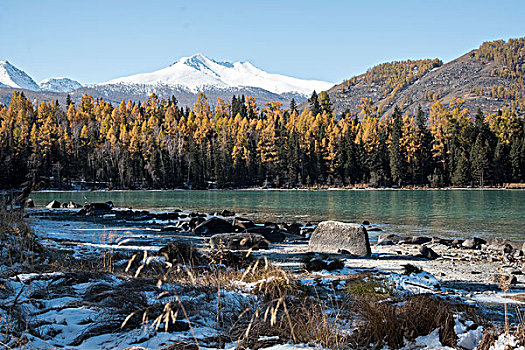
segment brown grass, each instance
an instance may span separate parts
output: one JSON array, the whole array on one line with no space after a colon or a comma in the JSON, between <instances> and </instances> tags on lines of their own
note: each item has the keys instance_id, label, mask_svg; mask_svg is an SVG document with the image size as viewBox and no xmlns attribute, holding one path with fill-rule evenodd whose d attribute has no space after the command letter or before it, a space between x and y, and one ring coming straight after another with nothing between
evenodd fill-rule
<instances>
[{"instance_id":1,"label":"brown grass","mask_svg":"<svg viewBox=\"0 0 525 350\"><path fill-rule=\"evenodd\" d=\"M15 210L8 210L4 207L0 207L0 261L4 266L8 266L12 268L16 266L18 270L31 270L34 265L37 254L41 253L45 250L36 240L34 232L29 224L24 220L23 211Z\"/></svg>"},{"instance_id":2,"label":"brown grass","mask_svg":"<svg viewBox=\"0 0 525 350\"><path fill-rule=\"evenodd\" d=\"M378 348L386 345L395 349L403 346L405 338L412 341L419 336L427 335L439 327L440 342L445 346L455 347L457 343L457 336L454 330L454 312L465 312L469 309L465 305L454 304L432 295L419 295L408 298L404 303L379 302L361 301L357 303L358 312L362 321L355 334L355 342L361 346L374 343Z\"/></svg>"}]
</instances>

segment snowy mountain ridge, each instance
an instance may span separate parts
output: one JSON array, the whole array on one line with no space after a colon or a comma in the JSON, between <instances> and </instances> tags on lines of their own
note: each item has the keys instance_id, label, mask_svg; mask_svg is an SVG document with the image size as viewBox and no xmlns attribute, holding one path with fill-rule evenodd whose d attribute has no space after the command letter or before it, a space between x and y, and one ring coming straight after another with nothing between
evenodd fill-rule
<instances>
[{"instance_id":1,"label":"snowy mountain ridge","mask_svg":"<svg viewBox=\"0 0 525 350\"><path fill-rule=\"evenodd\" d=\"M201 54L197 54L189 57L183 57L168 67L149 73L145 73L114 79L94 86L113 85L117 86L128 85L157 85L174 87L195 93L203 90L212 89L245 88L250 87L263 89L276 94L291 93L298 93L306 96L311 94L313 90L322 91L329 89L335 84L325 81L305 80L278 74L267 73L248 62L218 62Z\"/></svg>"},{"instance_id":2,"label":"snowy mountain ridge","mask_svg":"<svg viewBox=\"0 0 525 350\"><path fill-rule=\"evenodd\" d=\"M11 64L6 60L0 62L0 84L4 86L16 88L26 89L35 91L39 91L41 89L38 85L31 77L21 70L17 68Z\"/></svg>"},{"instance_id":3,"label":"snowy mountain ridge","mask_svg":"<svg viewBox=\"0 0 525 350\"><path fill-rule=\"evenodd\" d=\"M50 78L42 80L39 84L40 89L44 91L65 92L70 92L82 87L83 85L76 81L69 78L63 77L58 78Z\"/></svg>"},{"instance_id":4,"label":"snowy mountain ridge","mask_svg":"<svg viewBox=\"0 0 525 350\"><path fill-rule=\"evenodd\" d=\"M314 90L319 92L330 89L334 84L326 81L306 80L278 74L268 73L247 62L220 62L209 58L201 54L181 58L169 66L153 72L132 75L89 86L84 86L78 82L68 78L50 78L43 80L38 84L26 73L12 65L7 61L0 61L0 88L24 89L42 93L74 93L82 94L87 93L93 96L99 96L114 101L131 98L138 99L144 99L152 93L166 97L174 94L182 101L189 104L200 92L204 92L213 100L217 98L228 98L235 94L245 94L253 96L263 102L274 101L285 102L293 98L299 101L308 98Z\"/></svg>"}]
</instances>

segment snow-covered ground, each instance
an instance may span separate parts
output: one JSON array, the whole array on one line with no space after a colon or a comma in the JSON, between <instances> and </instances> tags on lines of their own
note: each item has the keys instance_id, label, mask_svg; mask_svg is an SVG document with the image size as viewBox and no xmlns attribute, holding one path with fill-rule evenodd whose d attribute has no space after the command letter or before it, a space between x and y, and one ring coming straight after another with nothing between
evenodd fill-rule
<instances>
[{"instance_id":1,"label":"snow-covered ground","mask_svg":"<svg viewBox=\"0 0 525 350\"><path fill-rule=\"evenodd\" d=\"M114 257L107 271L45 267L43 271L30 271L0 278L0 302L5 309L19 310L18 316L27 319L27 328L22 330L27 342L20 345L8 344L12 348L124 349L130 347L137 349L160 349L176 342L183 344L198 344L204 348L216 348L235 349L239 344L239 338L226 337L219 343L217 336L227 334L232 321L248 310L255 311L262 301L257 292L261 285L279 283L280 275L269 275L257 280L244 279L243 269L218 289L215 284L211 289L203 280L209 277L188 271L188 280L196 279L194 286L177 283L158 283L156 278L148 279L147 266L145 278L137 280L131 275L122 272L132 254L139 252L138 264L150 263L152 270L167 263L164 257L152 257L159 249L179 237L191 242L202 251L210 250L206 238L187 232L165 232L160 229L167 225L176 226L189 220L189 212L183 212L185 218L178 220L148 220L128 222L118 222L112 214L93 221L72 216L74 209L43 210L39 209L32 212L31 222L42 244L88 264L109 256ZM477 305L499 305L499 311L504 304L522 305L518 297L521 293L522 277L518 275L517 289L504 293L496 289L487 278L497 273L498 262L482 258L482 251L478 253L433 246L443 257L432 261L415 258L417 247L409 245L395 246L372 246L373 256L367 259L343 257L344 267L334 271L302 272L300 258L307 250L305 242L271 244L270 249L253 252L253 256L267 258L293 275L299 288L316 289L318 297L344 293L354 279L378 281L377 288L400 299L421 294L429 294L451 301ZM456 314L454 330L457 336L457 345L464 349L475 349L481 340L485 328L464 315ZM450 349L440 343L439 328L410 342L407 338L403 349ZM269 349L280 350L303 349L310 347L323 348L317 344L293 344L272 334L259 336ZM168 303L174 306L183 305L175 317L179 328L164 331L164 318L155 326L155 320ZM514 348L519 348L517 339L512 336L500 336L491 349L504 349L503 344L513 344ZM12 320L3 311L0 315L0 328L9 330ZM412 264L423 269L407 275L402 271L405 264ZM131 318L132 326L120 328L125 319L137 311L141 311ZM344 322L337 326L350 333L354 329L351 321L347 327ZM22 265L0 271L7 276L7 271L24 270ZM142 318L145 309L151 310L147 320ZM220 313L222 326L217 326ZM480 270L484 273L469 273ZM182 308L188 314L182 315Z\"/></svg>"}]
</instances>

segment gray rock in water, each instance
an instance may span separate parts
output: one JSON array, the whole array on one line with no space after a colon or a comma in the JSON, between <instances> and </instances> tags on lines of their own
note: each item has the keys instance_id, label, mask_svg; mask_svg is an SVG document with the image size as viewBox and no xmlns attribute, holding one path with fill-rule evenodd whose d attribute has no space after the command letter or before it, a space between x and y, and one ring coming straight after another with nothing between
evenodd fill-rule
<instances>
[{"instance_id":1,"label":"gray rock in water","mask_svg":"<svg viewBox=\"0 0 525 350\"><path fill-rule=\"evenodd\" d=\"M61 207L61 203L55 200L52 201L45 207L49 209L59 208Z\"/></svg>"},{"instance_id":2,"label":"gray rock in water","mask_svg":"<svg viewBox=\"0 0 525 350\"><path fill-rule=\"evenodd\" d=\"M71 201L70 201L67 206L67 208L74 209L79 208L83 207L82 206Z\"/></svg>"},{"instance_id":3,"label":"gray rock in water","mask_svg":"<svg viewBox=\"0 0 525 350\"><path fill-rule=\"evenodd\" d=\"M425 245L424 245L419 248L419 250L420 254L424 257L428 259L433 260L441 256L427 246Z\"/></svg>"},{"instance_id":4,"label":"gray rock in water","mask_svg":"<svg viewBox=\"0 0 525 350\"><path fill-rule=\"evenodd\" d=\"M342 251L346 251L353 255L362 256L371 256L371 250L367 232L363 225L351 223L346 223L334 221L325 221L320 223L312 234L309 244L309 251L327 253L338 253Z\"/></svg>"},{"instance_id":5,"label":"gray rock in water","mask_svg":"<svg viewBox=\"0 0 525 350\"><path fill-rule=\"evenodd\" d=\"M222 234L216 234L210 238L210 244L212 249L223 248L232 250L267 249L268 247L268 241L262 235L251 233L226 233Z\"/></svg>"}]
</instances>

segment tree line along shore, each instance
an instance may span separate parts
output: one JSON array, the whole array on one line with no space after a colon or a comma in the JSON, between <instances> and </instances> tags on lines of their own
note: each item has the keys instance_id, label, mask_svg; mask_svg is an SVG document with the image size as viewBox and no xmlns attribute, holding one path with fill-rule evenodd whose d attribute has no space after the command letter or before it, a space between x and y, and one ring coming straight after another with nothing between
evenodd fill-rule
<instances>
[{"instance_id":1,"label":"tree line along shore","mask_svg":"<svg viewBox=\"0 0 525 350\"><path fill-rule=\"evenodd\" d=\"M21 93L14 92L9 105L0 105L0 162L4 165L0 177L0 188L16 188L28 180L34 189L58 188L69 189L75 183L101 183L107 188L122 189L189 188L193 189L267 187L283 188L328 187L395 187L499 186L510 183L525 183L525 123L511 107L492 113L467 110L460 99L454 100L447 106L436 100L427 114L420 108L414 116L396 107L392 115L381 116L371 99L361 99L360 113L353 115L348 112L336 117L328 93L312 94L307 106L301 112L293 99L287 109L277 102L258 105L253 97L233 96L231 102L218 99L214 107L210 106L205 95L200 94L193 108L180 108L175 97L165 100L153 94L144 102L123 101L117 105L85 95L78 105L70 101L64 107L56 102L32 102Z\"/></svg>"}]
</instances>

